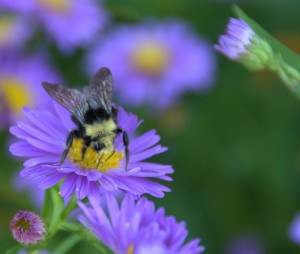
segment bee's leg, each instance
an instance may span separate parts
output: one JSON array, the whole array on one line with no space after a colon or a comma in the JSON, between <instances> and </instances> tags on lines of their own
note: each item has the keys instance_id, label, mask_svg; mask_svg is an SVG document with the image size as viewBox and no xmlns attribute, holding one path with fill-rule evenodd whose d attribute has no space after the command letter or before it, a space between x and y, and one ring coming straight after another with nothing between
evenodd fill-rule
<instances>
[{"instance_id":1,"label":"bee's leg","mask_svg":"<svg viewBox=\"0 0 300 254\"><path fill-rule=\"evenodd\" d=\"M102 153L101 156L98 161L97 165L97 169L96 167L97 170L99 166L102 159L104 155L102 151Z\"/></svg>"},{"instance_id":2,"label":"bee's leg","mask_svg":"<svg viewBox=\"0 0 300 254\"><path fill-rule=\"evenodd\" d=\"M129 144L129 138L127 132L119 128L118 128L116 132L118 133L122 133L123 135L123 143L125 147L125 154L126 162L125 169L127 172L127 169L129 161L129 148L128 150Z\"/></svg>"},{"instance_id":3,"label":"bee's leg","mask_svg":"<svg viewBox=\"0 0 300 254\"><path fill-rule=\"evenodd\" d=\"M81 150L81 159L79 160L75 160L75 162L81 162L85 159L84 158L87 148L90 144L90 140L88 139L83 139L84 141L84 143Z\"/></svg>"},{"instance_id":4,"label":"bee's leg","mask_svg":"<svg viewBox=\"0 0 300 254\"><path fill-rule=\"evenodd\" d=\"M72 130L68 135L66 142L66 147L62 155L61 156L59 163L60 166L65 160L65 159L68 154L69 150L73 143L74 133L75 135L76 130Z\"/></svg>"},{"instance_id":5,"label":"bee's leg","mask_svg":"<svg viewBox=\"0 0 300 254\"><path fill-rule=\"evenodd\" d=\"M105 161L107 161L115 154L116 150L114 149L112 153L108 156L108 159L107 157Z\"/></svg>"},{"instance_id":6,"label":"bee's leg","mask_svg":"<svg viewBox=\"0 0 300 254\"><path fill-rule=\"evenodd\" d=\"M85 144L84 144L81 151L81 161L84 160L85 153L87 149L87 145Z\"/></svg>"},{"instance_id":7,"label":"bee's leg","mask_svg":"<svg viewBox=\"0 0 300 254\"><path fill-rule=\"evenodd\" d=\"M125 149L126 163L125 169L127 172L127 169L129 161L129 148L128 150L129 144L129 138L127 132L123 131L123 144L125 145Z\"/></svg>"},{"instance_id":8,"label":"bee's leg","mask_svg":"<svg viewBox=\"0 0 300 254\"><path fill-rule=\"evenodd\" d=\"M75 160L75 162L80 162L84 160L85 153L87 149L88 145L87 147L87 144L84 144L81 150L81 159L79 160Z\"/></svg>"}]
</instances>

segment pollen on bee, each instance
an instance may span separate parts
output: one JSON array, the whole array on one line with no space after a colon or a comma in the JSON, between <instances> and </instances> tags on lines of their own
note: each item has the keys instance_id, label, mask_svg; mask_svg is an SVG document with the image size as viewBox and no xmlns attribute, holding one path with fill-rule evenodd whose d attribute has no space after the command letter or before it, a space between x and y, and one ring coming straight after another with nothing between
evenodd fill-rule
<instances>
[{"instance_id":1,"label":"pollen on bee","mask_svg":"<svg viewBox=\"0 0 300 254\"><path fill-rule=\"evenodd\" d=\"M84 155L84 159L82 159L82 148L84 144L82 139L75 138L70 149L68 154L70 161L76 164L82 168L85 169L94 169L99 171L103 173L111 169L116 169L120 167L120 163L124 157L124 153L123 151L119 152L115 151L113 154L113 151L104 153L101 151L98 152L93 149L89 147L86 150Z\"/></svg>"}]
</instances>

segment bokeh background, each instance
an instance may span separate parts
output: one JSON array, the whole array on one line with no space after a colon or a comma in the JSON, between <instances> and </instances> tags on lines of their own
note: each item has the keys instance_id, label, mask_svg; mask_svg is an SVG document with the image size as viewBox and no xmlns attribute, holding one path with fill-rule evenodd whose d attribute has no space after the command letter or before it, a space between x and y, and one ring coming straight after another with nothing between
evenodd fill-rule
<instances>
[{"instance_id":1,"label":"bokeh background","mask_svg":"<svg viewBox=\"0 0 300 254\"><path fill-rule=\"evenodd\" d=\"M141 132L154 128L161 136L161 143L170 149L165 153L157 156L152 160L174 165L173 181L166 184L173 190L162 199L153 199L158 206L165 206L168 215L175 215L178 221L186 221L190 239L200 237L206 249L205 254L266 254L299 253L299 247L288 237L288 228L294 217L300 209L300 102L283 85L278 78L267 72L250 73L241 66L226 59L214 52L216 64L215 79L210 89L200 92L187 91L176 102L164 109L147 106L124 106L127 110L132 111L145 121L140 128ZM202 1L196 0L183 1L179 0L167 1L110 0L99 4L109 13L110 25L108 29L102 31L103 35L118 24L137 24L146 18L161 20L168 18L179 19L191 25L196 36L204 39L213 47L219 36L224 31L228 18L232 16L231 7L234 2L227 0ZM22 162L9 156L8 145L13 138L8 134L7 126L1 130L0 179L0 254L15 244L9 230L9 222L15 213L21 209L39 210L28 191L17 191L14 177L22 167ZM300 52L300 21L299 16L300 2L295 0L277 1L240 0L236 2L244 11L277 38L293 50ZM82 64L89 48L78 48L66 54L44 35L43 31L38 30L22 51L28 56L37 50L46 52L52 65L59 73L63 82L74 86L88 83L89 77ZM84 243L79 243L71 253L98 253L93 248ZM0 15L9 14L4 7ZM36 68L37 75L42 71ZM34 29L28 25L27 30Z\"/></svg>"}]
</instances>

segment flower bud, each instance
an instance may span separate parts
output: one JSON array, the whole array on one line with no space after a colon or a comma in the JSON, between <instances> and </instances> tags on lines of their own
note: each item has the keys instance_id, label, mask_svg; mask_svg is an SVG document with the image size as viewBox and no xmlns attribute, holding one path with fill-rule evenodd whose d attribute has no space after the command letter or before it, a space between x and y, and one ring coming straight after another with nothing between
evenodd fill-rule
<instances>
[{"instance_id":1,"label":"flower bud","mask_svg":"<svg viewBox=\"0 0 300 254\"><path fill-rule=\"evenodd\" d=\"M236 61L240 62L244 65L251 70L258 70L266 68L269 69L274 70L275 66L274 61L273 54L271 46L267 42L257 35L247 23L240 19L231 18L227 27L226 33L220 36L219 40L219 44L215 45L215 49L230 59Z\"/></svg>"},{"instance_id":2,"label":"flower bud","mask_svg":"<svg viewBox=\"0 0 300 254\"><path fill-rule=\"evenodd\" d=\"M44 223L43 222L39 216L31 212L27 211L19 211L10 222L10 229L15 240L24 245L35 244L44 239L45 231Z\"/></svg>"}]
</instances>

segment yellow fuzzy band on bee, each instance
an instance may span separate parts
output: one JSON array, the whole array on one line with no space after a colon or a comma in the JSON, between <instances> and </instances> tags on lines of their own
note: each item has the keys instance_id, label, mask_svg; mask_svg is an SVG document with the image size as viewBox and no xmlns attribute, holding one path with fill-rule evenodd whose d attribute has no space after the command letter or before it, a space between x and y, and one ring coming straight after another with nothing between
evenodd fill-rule
<instances>
[{"instance_id":1,"label":"yellow fuzzy band on bee","mask_svg":"<svg viewBox=\"0 0 300 254\"><path fill-rule=\"evenodd\" d=\"M116 123L110 118L111 119L104 120L100 123L88 124L84 126L85 128L85 134L88 136L94 137L98 135L100 133L113 133L113 132L117 127Z\"/></svg>"},{"instance_id":2,"label":"yellow fuzzy band on bee","mask_svg":"<svg viewBox=\"0 0 300 254\"><path fill-rule=\"evenodd\" d=\"M70 161L74 163L84 169L94 169L99 171L103 173L111 169L116 169L120 167L120 163L124 157L124 151L119 152L115 151L116 152L106 150L97 152L92 147L87 147L86 151L84 155L84 159L82 161L82 148L84 144L82 139L74 138L73 142L68 154Z\"/></svg>"}]
</instances>

